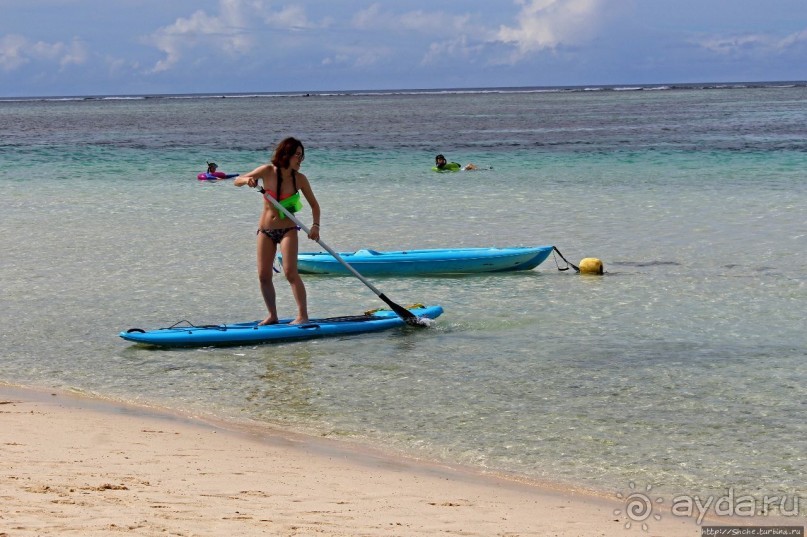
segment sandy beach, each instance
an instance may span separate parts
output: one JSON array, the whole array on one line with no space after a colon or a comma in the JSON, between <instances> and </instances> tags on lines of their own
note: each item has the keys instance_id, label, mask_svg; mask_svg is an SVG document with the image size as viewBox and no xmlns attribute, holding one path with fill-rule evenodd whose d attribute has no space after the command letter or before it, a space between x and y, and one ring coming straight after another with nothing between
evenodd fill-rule
<instances>
[{"instance_id":1,"label":"sandy beach","mask_svg":"<svg viewBox=\"0 0 807 537\"><path fill-rule=\"evenodd\" d=\"M368 452L346 444L276 432L255 434L183 417L60 393L0 387L0 443L2 450L0 536L69 535L96 536L117 534L201 536L282 535L482 535L623 536L632 534L613 510L623 507L618 501L444 466ZM649 535L682 536L700 535L700 530L691 520L669 518L654 522Z\"/></svg>"}]
</instances>

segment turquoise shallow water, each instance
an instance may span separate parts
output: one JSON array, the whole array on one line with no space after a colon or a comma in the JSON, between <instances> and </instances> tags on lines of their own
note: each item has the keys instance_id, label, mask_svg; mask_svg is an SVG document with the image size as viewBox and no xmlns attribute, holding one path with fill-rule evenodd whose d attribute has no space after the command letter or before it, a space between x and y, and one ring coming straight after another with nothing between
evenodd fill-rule
<instances>
[{"instance_id":1,"label":"turquoise shallow water","mask_svg":"<svg viewBox=\"0 0 807 537\"><path fill-rule=\"evenodd\" d=\"M667 494L695 494L734 488L739 494L804 495L807 380L804 310L807 185L807 87L774 87L607 91L418 94L0 102L0 156L4 170L0 246L2 381L65 388L206 415L282 426L438 459L602 490L624 491L632 481ZM323 206L323 240L338 250L554 244L574 263L587 256L602 258L608 273L599 279L558 271L552 258L533 271L514 274L373 280L396 303L440 303L447 313L429 330L408 329L372 335L253 347L167 351L130 346L116 335L128 327L159 327L184 319L197 323L250 321L264 315L254 270L254 232L261 201L254 191L195 181L206 159L215 159L226 172L246 171L269 158L266 148L289 133L306 141L305 170ZM312 316L355 313L384 304L354 278L308 277ZM485 170L438 175L429 171L437 152ZM281 314L293 314L290 292L279 283Z\"/></svg>"}]
</instances>

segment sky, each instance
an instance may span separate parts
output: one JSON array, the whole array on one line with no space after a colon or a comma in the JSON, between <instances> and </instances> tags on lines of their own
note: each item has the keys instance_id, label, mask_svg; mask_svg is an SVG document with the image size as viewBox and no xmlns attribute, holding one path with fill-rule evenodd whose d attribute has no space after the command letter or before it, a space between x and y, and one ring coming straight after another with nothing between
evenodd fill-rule
<instances>
[{"instance_id":1,"label":"sky","mask_svg":"<svg viewBox=\"0 0 807 537\"><path fill-rule=\"evenodd\" d=\"M0 97L39 96L341 91L416 89L782 81L807 80L807 0L257 0L0 0Z\"/></svg>"}]
</instances>

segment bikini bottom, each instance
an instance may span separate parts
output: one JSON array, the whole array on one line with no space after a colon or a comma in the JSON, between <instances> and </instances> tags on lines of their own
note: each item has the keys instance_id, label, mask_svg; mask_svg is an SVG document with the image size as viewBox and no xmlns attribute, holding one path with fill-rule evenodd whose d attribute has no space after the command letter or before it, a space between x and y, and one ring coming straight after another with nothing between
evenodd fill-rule
<instances>
[{"instance_id":1,"label":"bikini bottom","mask_svg":"<svg viewBox=\"0 0 807 537\"><path fill-rule=\"evenodd\" d=\"M290 231L295 230L299 230L300 228L296 226L291 227L274 229L260 229L255 233L262 233L272 240L277 246L281 241L286 234Z\"/></svg>"}]
</instances>

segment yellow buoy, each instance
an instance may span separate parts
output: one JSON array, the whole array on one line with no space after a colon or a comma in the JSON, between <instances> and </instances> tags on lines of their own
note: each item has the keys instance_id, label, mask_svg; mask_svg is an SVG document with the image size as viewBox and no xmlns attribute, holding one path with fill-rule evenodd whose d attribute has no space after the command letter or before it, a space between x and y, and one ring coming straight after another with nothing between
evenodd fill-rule
<instances>
[{"instance_id":1,"label":"yellow buoy","mask_svg":"<svg viewBox=\"0 0 807 537\"><path fill-rule=\"evenodd\" d=\"M583 258L579 264L579 268L580 274L591 274L602 275L604 271L603 264L600 259L594 258Z\"/></svg>"}]
</instances>

